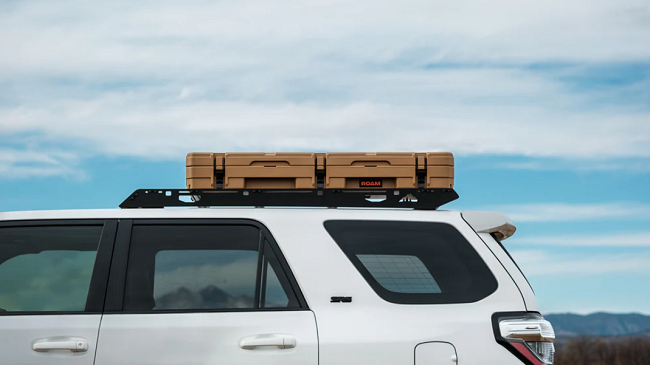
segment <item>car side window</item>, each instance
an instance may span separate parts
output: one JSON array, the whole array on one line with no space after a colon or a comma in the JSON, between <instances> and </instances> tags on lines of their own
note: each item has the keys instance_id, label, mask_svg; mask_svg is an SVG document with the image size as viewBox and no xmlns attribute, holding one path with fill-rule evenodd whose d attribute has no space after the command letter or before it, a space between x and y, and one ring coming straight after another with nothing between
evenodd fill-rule
<instances>
[{"instance_id":1,"label":"car side window","mask_svg":"<svg viewBox=\"0 0 650 365\"><path fill-rule=\"evenodd\" d=\"M251 310L263 308L297 308L299 305L270 245L261 239L260 230L256 227L248 225L166 225L137 225L133 227L128 265L124 303L124 310L144 312L172 311L233 310Z\"/></svg>"},{"instance_id":2,"label":"car side window","mask_svg":"<svg viewBox=\"0 0 650 365\"><path fill-rule=\"evenodd\" d=\"M0 227L0 312L84 312L85 308L98 247L103 227L98 226L47 226L25 227Z\"/></svg>"},{"instance_id":3,"label":"car side window","mask_svg":"<svg viewBox=\"0 0 650 365\"><path fill-rule=\"evenodd\" d=\"M442 304L475 302L484 298L493 293L497 288L498 284L493 274L470 243L452 226L444 223L395 221L342 220L331 220L324 223L325 228L343 252L380 297L389 302L403 304Z\"/></svg>"},{"instance_id":4,"label":"car side window","mask_svg":"<svg viewBox=\"0 0 650 365\"><path fill-rule=\"evenodd\" d=\"M282 269L278 259L272 247L266 239L264 245L264 251L262 267L260 303L260 308L280 308L284 307L291 308L298 308L299 304L287 277Z\"/></svg>"},{"instance_id":5,"label":"car side window","mask_svg":"<svg viewBox=\"0 0 650 365\"><path fill-rule=\"evenodd\" d=\"M398 293L441 293L440 287L420 258L412 255L396 255L358 254L357 257L379 284L386 289Z\"/></svg>"},{"instance_id":6,"label":"car side window","mask_svg":"<svg viewBox=\"0 0 650 365\"><path fill-rule=\"evenodd\" d=\"M258 259L258 253L256 249L246 250L225 249L221 250L198 249L200 250L165 250L157 252L154 262L153 290L154 310L177 309L195 309L254 308L254 303L256 280L256 267Z\"/></svg>"}]
</instances>

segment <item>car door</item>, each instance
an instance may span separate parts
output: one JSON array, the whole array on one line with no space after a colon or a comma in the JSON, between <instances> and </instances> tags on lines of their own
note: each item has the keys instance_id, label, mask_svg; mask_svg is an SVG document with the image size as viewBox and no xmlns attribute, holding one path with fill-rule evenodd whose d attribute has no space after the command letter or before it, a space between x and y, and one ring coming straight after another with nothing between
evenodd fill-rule
<instances>
[{"instance_id":1,"label":"car door","mask_svg":"<svg viewBox=\"0 0 650 365\"><path fill-rule=\"evenodd\" d=\"M207 364L305 365L318 363L318 347L315 317L309 309L279 249L267 230L257 222L245 220L136 220L120 222L115 256L112 267L105 314L100 329L96 365L130 364L135 365Z\"/></svg>"},{"instance_id":2,"label":"car door","mask_svg":"<svg viewBox=\"0 0 650 365\"><path fill-rule=\"evenodd\" d=\"M7 364L37 365L43 364L93 365L97 340L117 224L113 221L93 220L73 220L53 221L38 221L0 222L0 363Z\"/></svg>"}]
</instances>

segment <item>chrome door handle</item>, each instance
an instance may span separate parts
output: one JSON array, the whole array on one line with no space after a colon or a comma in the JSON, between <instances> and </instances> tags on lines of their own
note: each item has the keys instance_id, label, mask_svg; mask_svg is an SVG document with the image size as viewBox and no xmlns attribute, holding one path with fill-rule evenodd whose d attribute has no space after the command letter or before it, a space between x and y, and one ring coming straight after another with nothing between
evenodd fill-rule
<instances>
[{"instance_id":1,"label":"chrome door handle","mask_svg":"<svg viewBox=\"0 0 650 365\"><path fill-rule=\"evenodd\" d=\"M68 339L66 340L51 340L40 340L33 343L32 347L33 351L44 352L54 350L68 350L74 352L86 352L88 349L88 342L85 340Z\"/></svg>"},{"instance_id":2,"label":"chrome door handle","mask_svg":"<svg viewBox=\"0 0 650 365\"><path fill-rule=\"evenodd\" d=\"M283 349L294 348L296 345L296 340L293 336L277 334L264 334L258 335L250 336L243 338L239 341L239 346L243 349L249 350L254 349L258 347L272 347L274 346Z\"/></svg>"}]
</instances>

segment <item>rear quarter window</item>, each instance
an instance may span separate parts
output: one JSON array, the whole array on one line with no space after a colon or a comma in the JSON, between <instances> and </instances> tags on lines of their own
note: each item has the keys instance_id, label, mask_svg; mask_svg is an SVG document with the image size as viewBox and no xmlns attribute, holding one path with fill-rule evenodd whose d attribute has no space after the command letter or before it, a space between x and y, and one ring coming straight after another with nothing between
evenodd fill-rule
<instances>
[{"instance_id":1,"label":"rear quarter window","mask_svg":"<svg viewBox=\"0 0 650 365\"><path fill-rule=\"evenodd\" d=\"M324 222L325 228L348 258L377 294L386 301L401 304L439 304L476 302L490 295L496 290L498 285L495 277L469 242L453 226L443 223L396 221L333 220Z\"/></svg>"}]
</instances>

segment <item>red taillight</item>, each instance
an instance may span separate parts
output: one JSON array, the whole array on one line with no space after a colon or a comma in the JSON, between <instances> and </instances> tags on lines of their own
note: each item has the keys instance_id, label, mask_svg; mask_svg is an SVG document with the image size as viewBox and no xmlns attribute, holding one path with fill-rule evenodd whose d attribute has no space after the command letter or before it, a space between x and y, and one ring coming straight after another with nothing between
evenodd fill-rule
<instances>
[{"instance_id":1,"label":"red taillight","mask_svg":"<svg viewBox=\"0 0 650 365\"><path fill-rule=\"evenodd\" d=\"M554 344L555 335L551 324L547 321L538 313L496 313L493 317L493 326L496 340L528 365L552 365L555 351Z\"/></svg>"}]
</instances>

